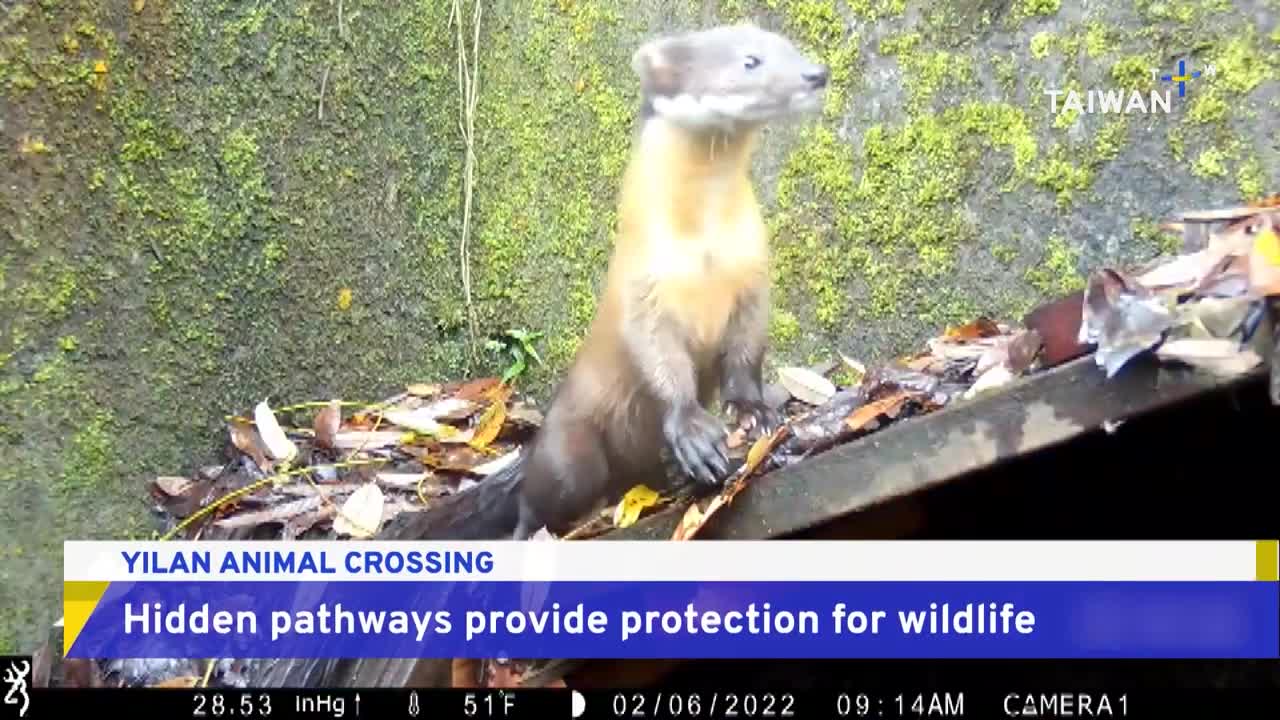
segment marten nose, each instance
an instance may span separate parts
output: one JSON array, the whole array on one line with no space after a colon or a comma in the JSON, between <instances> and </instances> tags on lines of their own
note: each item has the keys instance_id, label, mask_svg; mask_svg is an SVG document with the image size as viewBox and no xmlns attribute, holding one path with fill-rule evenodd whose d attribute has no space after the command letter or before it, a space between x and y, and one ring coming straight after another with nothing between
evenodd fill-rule
<instances>
[{"instance_id":1,"label":"marten nose","mask_svg":"<svg viewBox=\"0 0 1280 720\"><path fill-rule=\"evenodd\" d=\"M828 81L830 73L828 68L824 66L819 66L808 72L803 75L803 79L809 83L812 87L816 89L824 87Z\"/></svg>"}]
</instances>

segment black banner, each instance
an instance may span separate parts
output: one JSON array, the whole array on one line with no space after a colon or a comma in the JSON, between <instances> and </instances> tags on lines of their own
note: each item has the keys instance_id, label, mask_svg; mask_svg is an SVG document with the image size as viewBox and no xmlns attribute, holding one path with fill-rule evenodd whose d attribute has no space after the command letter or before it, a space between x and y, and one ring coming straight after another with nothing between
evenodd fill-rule
<instances>
[{"instance_id":1,"label":"black banner","mask_svg":"<svg viewBox=\"0 0 1280 720\"><path fill-rule=\"evenodd\" d=\"M431 719L538 718L628 719L757 718L1069 718L1092 717L1133 718L1166 718L1189 713L1194 717L1269 718L1280 716L1280 689L1175 690L1119 687L1078 691L1048 687L1022 687L999 690L986 683L981 687L880 687L866 691L770 688L705 688L693 690L437 689L237 689L215 688L171 689L32 689L25 715L18 716L19 707L5 705L0 717L46 718L109 717L116 712L133 720L156 718L179 720L321 718Z\"/></svg>"}]
</instances>

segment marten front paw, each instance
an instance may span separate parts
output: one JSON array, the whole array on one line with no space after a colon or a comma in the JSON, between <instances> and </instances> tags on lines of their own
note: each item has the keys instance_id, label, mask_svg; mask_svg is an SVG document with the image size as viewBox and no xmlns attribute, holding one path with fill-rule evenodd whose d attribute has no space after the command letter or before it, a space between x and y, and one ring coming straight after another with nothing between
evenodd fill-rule
<instances>
[{"instance_id":1,"label":"marten front paw","mask_svg":"<svg viewBox=\"0 0 1280 720\"><path fill-rule=\"evenodd\" d=\"M728 474L728 463L727 432L722 422L703 408L699 407L694 409L673 412L664 423L664 433L677 463L683 473L701 483L717 487Z\"/></svg>"},{"instance_id":2,"label":"marten front paw","mask_svg":"<svg viewBox=\"0 0 1280 720\"><path fill-rule=\"evenodd\" d=\"M726 409L735 424L745 428L748 432L758 436L764 436L771 435L783 423L782 415L762 402L731 401L726 403Z\"/></svg>"}]
</instances>

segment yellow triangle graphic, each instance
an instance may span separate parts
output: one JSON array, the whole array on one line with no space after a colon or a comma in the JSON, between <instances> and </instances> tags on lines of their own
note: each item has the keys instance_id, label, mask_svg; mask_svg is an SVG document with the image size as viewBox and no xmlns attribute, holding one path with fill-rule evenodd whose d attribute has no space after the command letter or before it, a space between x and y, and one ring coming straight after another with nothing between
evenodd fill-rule
<instances>
[{"instance_id":1,"label":"yellow triangle graphic","mask_svg":"<svg viewBox=\"0 0 1280 720\"><path fill-rule=\"evenodd\" d=\"M110 584L110 581L64 581L64 599L63 656L65 657Z\"/></svg>"}]
</instances>

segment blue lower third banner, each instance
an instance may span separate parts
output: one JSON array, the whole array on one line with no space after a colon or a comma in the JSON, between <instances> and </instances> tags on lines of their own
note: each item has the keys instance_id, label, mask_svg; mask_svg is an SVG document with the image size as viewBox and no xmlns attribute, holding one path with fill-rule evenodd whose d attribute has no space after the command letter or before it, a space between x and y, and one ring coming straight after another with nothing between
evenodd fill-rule
<instances>
[{"instance_id":1,"label":"blue lower third banner","mask_svg":"<svg viewBox=\"0 0 1280 720\"><path fill-rule=\"evenodd\" d=\"M68 617L67 657L414 658L1273 658L1280 656L1280 583L1231 581L928 582L430 581L423 582L331 581L117 581L101 584L97 598L84 598L81 618Z\"/></svg>"}]
</instances>

